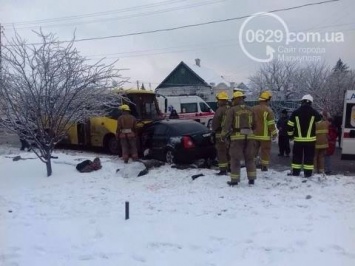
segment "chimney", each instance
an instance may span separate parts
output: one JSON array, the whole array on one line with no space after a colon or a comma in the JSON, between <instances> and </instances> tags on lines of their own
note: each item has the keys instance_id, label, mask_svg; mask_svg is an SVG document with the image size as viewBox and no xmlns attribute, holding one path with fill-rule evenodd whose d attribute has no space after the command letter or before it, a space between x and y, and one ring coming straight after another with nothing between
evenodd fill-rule
<instances>
[{"instance_id":1,"label":"chimney","mask_svg":"<svg viewBox=\"0 0 355 266\"><path fill-rule=\"evenodd\" d=\"M196 65L200 67L200 61L202 61L198 58L196 58L195 61Z\"/></svg>"}]
</instances>

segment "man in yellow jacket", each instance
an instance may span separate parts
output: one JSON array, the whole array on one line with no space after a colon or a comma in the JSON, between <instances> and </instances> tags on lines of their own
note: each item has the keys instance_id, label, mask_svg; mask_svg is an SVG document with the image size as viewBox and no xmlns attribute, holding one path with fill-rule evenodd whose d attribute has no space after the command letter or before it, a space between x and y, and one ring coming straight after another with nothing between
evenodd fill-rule
<instances>
[{"instance_id":1,"label":"man in yellow jacket","mask_svg":"<svg viewBox=\"0 0 355 266\"><path fill-rule=\"evenodd\" d=\"M218 108L215 113L212 122L212 130L215 135L215 144L217 152L218 165L220 172L216 175L227 175L228 165L228 146L226 142L222 138L222 132L225 121L226 115L228 108L228 94L223 91L216 95L217 100Z\"/></svg>"},{"instance_id":2,"label":"man in yellow jacket","mask_svg":"<svg viewBox=\"0 0 355 266\"><path fill-rule=\"evenodd\" d=\"M259 104L253 107L252 109L256 119L255 123L254 136L256 145L255 149L257 157L260 149L261 167L261 171L268 171L270 160L271 143L271 139L275 139L277 136L277 130L276 130L274 114L272 110L269 105L272 95L270 91L262 91L259 97Z\"/></svg>"},{"instance_id":3,"label":"man in yellow jacket","mask_svg":"<svg viewBox=\"0 0 355 266\"><path fill-rule=\"evenodd\" d=\"M323 112L322 115L322 120L316 123L316 143L315 148L314 169L314 173L324 173L325 171L325 167L324 162L325 156L328 146L328 131L329 125L327 112Z\"/></svg>"},{"instance_id":4,"label":"man in yellow jacket","mask_svg":"<svg viewBox=\"0 0 355 266\"><path fill-rule=\"evenodd\" d=\"M254 115L251 108L244 104L245 94L240 91L233 92L232 107L228 109L226 116L226 120L223 127L222 134L222 139L230 138L230 145L229 149L231 169L231 181L227 181L228 185L233 186L237 185L240 181L240 161L244 159L246 167L249 186L254 184L256 177L256 171L254 159L254 146L255 148L253 131L254 125Z\"/></svg>"}]
</instances>

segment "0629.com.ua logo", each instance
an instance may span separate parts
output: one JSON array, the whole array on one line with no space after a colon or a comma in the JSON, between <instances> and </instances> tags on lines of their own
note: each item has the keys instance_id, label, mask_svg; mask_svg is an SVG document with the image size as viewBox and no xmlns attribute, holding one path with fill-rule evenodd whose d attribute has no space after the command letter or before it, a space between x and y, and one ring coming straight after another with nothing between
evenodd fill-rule
<instances>
[{"instance_id":1,"label":"0629.com.ua logo","mask_svg":"<svg viewBox=\"0 0 355 266\"><path fill-rule=\"evenodd\" d=\"M326 49L322 43L339 43L344 42L344 34L341 32L313 32L309 31L305 32L291 32L283 19L274 13L261 12L254 14L245 20L241 26L239 33L239 43L242 50L246 56L255 61L260 62L269 62L275 59L283 61L318 61L321 59L321 55L325 53ZM271 28L254 26L266 24L260 19L264 19L269 17L278 26Z\"/></svg>"}]
</instances>

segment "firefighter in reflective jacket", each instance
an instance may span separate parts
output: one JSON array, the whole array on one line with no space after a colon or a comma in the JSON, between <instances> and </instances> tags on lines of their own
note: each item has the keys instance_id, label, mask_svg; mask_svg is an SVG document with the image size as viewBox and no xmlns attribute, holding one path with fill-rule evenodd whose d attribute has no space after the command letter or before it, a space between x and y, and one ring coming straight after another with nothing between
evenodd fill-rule
<instances>
[{"instance_id":1,"label":"firefighter in reflective jacket","mask_svg":"<svg viewBox=\"0 0 355 266\"><path fill-rule=\"evenodd\" d=\"M312 108L313 97L308 94L303 96L301 102L301 106L296 110L292 114L288 122L288 133L289 137L294 139L292 165L292 172L288 175L299 176L303 163L304 177L311 177L314 166L314 161L316 138L316 127L315 123L321 120L321 115L317 111Z\"/></svg>"},{"instance_id":2,"label":"firefighter in reflective jacket","mask_svg":"<svg viewBox=\"0 0 355 266\"><path fill-rule=\"evenodd\" d=\"M254 125L254 115L251 108L245 105L244 102L245 97L244 93L240 91L233 92L232 107L228 109L225 122L222 133L222 139L230 138L230 147L229 149L231 169L231 181L226 182L231 186L237 185L240 180L240 161L244 158L246 166L248 179L250 185L253 185L256 178L256 169L254 160L255 150L254 152L255 143L253 131Z\"/></svg>"},{"instance_id":3,"label":"firefighter in reflective jacket","mask_svg":"<svg viewBox=\"0 0 355 266\"><path fill-rule=\"evenodd\" d=\"M214 115L212 122L212 131L215 136L215 144L217 152L218 165L220 172L216 175L227 175L228 165L228 147L227 143L222 138L222 129L225 121L226 115L228 108L228 94L223 91L216 95L218 107Z\"/></svg>"},{"instance_id":4,"label":"firefighter in reflective jacket","mask_svg":"<svg viewBox=\"0 0 355 266\"><path fill-rule=\"evenodd\" d=\"M261 167L261 171L268 171L270 161L271 143L271 139L275 139L277 136L277 130L276 130L274 114L272 110L269 105L272 95L270 91L265 91L260 94L259 99L259 104L251 108L255 115L255 131L254 129L256 148L255 146L256 158L258 155L260 150Z\"/></svg>"},{"instance_id":5,"label":"firefighter in reflective jacket","mask_svg":"<svg viewBox=\"0 0 355 266\"><path fill-rule=\"evenodd\" d=\"M122 156L124 163L128 163L129 158L131 154L133 160L139 159L138 158L137 146L136 139L136 118L130 114L130 109L128 105L124 104L118 108L122 111L122 115L118 117L117 122L117 126L116 135L119 139L121 144L122 150Z\"/></svg>"},{"instance_id":6,"label":"firefighter in reflective jacket","mask_svg":"<svg viewBox=\"0 0 355 266\"><path fill-rule=\"evenodd\" d=\"M328 148L328 129L330 124L328 121L328 116L327 112L323 112L322 114L323 116L321 121L316 123L316 143L315 147L314 168L314 173L324 173L325 171L325 167L324 163L326 152Z\"/></svg>"}]
</instances>

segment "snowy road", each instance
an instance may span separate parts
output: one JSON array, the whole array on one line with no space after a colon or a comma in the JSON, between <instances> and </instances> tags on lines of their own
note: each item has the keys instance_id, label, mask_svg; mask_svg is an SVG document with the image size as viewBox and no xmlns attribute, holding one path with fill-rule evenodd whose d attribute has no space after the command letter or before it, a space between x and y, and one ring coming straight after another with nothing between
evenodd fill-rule
<instances>
[{"instance_id":1,"label":"snowy road","mask_svg":"<svg viewBox=\"0 0 355 266\"><path fill-rule=\"evenodd\" d=\"M226 185L227 177L216 177L213 171L205 169L178 170L165 166L151 171L148 175L136 178L124 178L114 171L125 166L109 155L102 157L103 168L97 172L82 174L76 172L74 165L82 159L92 159L94 155L72 152L68 155L58 151L59 158L53 165L54 176L45 178L45 165L38 160L21 160L14 163L10 157L15 155L11 149L4 149L0 147L0 265L8 266L23 265L79 265L172 265L219 265L223 266L234 265L292 265L355 266L355 179L351 176L333 176L319 182L316 176L304 184L301 178L287 177L284 172L270 171L266 176L260 172L255 187L248 187L245 174L240 186L231 188ZM130 201L131 211L129 221L124 219L124 201ZM205 174L192 182L191 176L198 173ZM23 157L34 157L29 153L21 153Z\"/></svg>"}]
</instances>

